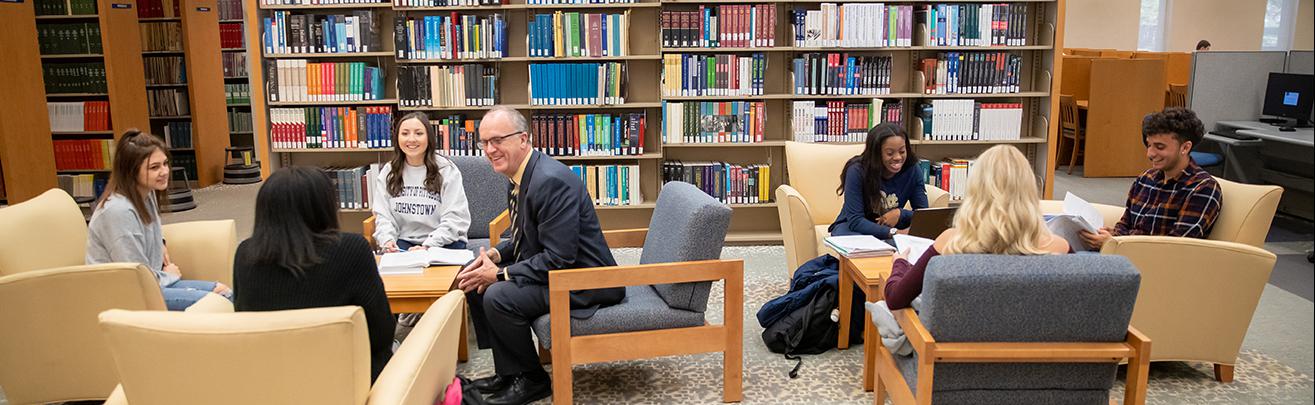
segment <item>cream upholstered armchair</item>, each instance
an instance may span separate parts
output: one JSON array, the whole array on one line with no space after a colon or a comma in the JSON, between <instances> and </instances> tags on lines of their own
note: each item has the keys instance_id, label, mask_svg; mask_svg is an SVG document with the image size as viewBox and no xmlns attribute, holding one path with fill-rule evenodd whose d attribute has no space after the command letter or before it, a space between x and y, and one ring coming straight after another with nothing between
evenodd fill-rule
<instances>
[{"instance_id":1,"label":"cream upholstered armchair","mask_svg":"<svg viewBox=\"0 0 1315 405\"><path fill-rule=\"evenodd\" d=\"M0 276L34 270L85 264L87 237L87 226L81 210L70 196L62 190L52 189L35 198L0 210ZM219 281L231 286L232 269L237 243L234 220L216 220L177 223L163 225L163 233L168 245L171 260L178 264L185 279Z\"/></svg>"},{"instance_id":2,"label":"cream upholstered armchair","mask_svg":"<svg viewBox=\"0 0 1315 405\"><path fill-rule=\"evenodd\" d=\"M790 184L780 186L776 191L776 198L787 258L787 267L791 277L799 265L825 252L823 241L829 234L827 229L837 216L843 204L843 198L835 193L840 184L840 177L844 164L852 157L863 152L864 145L787 142L785 148L787 165L790 169ZM927 184L926 190L930 207L946 207L949 202L949 193Z\"/></svg>"},{"instance_id":3,"label":"cream upholstered armchair","mask_svg":"<svg viewBox=\"0 0 1315 405\"><path fill-rule=\"evenodd\" d=\"M10 403L21 404L101 399L107 398L118 381L110 353L101 340L97 317L100 312L114 308L136 310L164 311L166 307L154 276L142 264L114 263L41 269L0 276L0 330L4 330L0 345L0 382ZM232 305L223 298L213 294L187 310L231 311Z\"/></svg>"},{"instance_id":4,"label":"cream upholstered armchair","mask_svg":"<svg viewBox=\"0 0 1315 405\"><path fill-rule=\"evenodd\" d=\"M1131 324L1156 342L1150 361L1199 361L1213 363L1217 380L1231 382L1236 358L1265 285L1276 261L1275 255L1262 248L1282 192L1277 186L1243 184L1216 178L1221 186L1223 197L1222 208L1207 240L1159 236L1117 236L1102 247L1101 253L1125 256L1141 271L1142 281ZM1097 204L1110 227L1122 216L1123 208ZM1053 213L1062 210L1060 202L1043 202L1043 211Z\"/></svg>"},{"instance_id":5,"label":"cream upholstered armchair","mask_svg":"<svg viewBox=\"0 0 1315 405\"><path fill-rule=\"evenodd\" d=\"M100 326L115 363L121 383L106 403L111 405L132 404L352 404L431 405L455 376L457 341L464 295L450 293L432 304L371 387L371 360L365 315L359 307L349 306L279 311L224 314L184 314L167 312L111 310L100 314Z\"/></svg>"}]
</instances>

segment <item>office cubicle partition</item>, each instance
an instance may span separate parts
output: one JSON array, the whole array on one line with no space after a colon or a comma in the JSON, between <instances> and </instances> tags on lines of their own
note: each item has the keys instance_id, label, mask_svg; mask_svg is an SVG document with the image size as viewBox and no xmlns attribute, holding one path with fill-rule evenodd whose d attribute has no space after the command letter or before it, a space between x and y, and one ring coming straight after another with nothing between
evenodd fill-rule
<instances>
[{"instance_id":1,"label":"office cubicle partition","mask_svg":"<svg viewBox=\"0 0 1315 405\"><path fill-rule=\"evenodd\" d=\"M1191 79L1188 91L1188 105L1201 119L1207 131L1214 130L1216 121L1255 121L1260 115L1269 72L1283 72L1288 54L1282 51L1212 51L1194 53Z\"/></svg>"}]
</instances>

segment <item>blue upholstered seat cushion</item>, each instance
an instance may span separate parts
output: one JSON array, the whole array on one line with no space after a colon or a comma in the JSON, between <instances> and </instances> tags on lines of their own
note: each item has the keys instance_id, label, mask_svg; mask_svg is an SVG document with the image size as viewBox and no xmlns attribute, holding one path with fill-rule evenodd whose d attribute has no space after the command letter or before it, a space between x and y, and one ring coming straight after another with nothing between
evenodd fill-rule
<instances>
[{"instance_id":1,"label":"blue upholstered seat cushion","mask_svg":"<svg viewBox=\"0 0 1315 405\"><path fill-rule=\"evenodd\" d=\"M1084 255L1011 256L999 255L944 255L931 259L925 276L920 319L937 343L961 342L1124 342L1140 282L1140 273L1122 256ZM1037 400L1044 403L1107 403L1107 393L1115 377L1116 365L1112 363L1064 364L937 364L934 369L933 397L959 398L968 403L991 403L995 390L1018 391L1019 395L1037 395ZM911 388L916 387L916 358L897 357L896 361Z\"/></svg>"},{"instance_id":2,"label":"blue upholstered seat cushion","mask_svg":"<svg viewBox=\"0 0 1315 405\"><path fill-rule=\"evenodd\" d=\"M507 209L507 190L510 182L507 177L495 171L485 157L453 156L449 158L454 162L461 173L471 216L471 225L467 234L468 238L473 242L477 239L488 239L488 224L499 214ZM474 251L478 252L478 247L474 247Z\"/></svg>"},{"instance_id":3,"label":"blue upholstered seat cushion","mask_svg":"<svg viewBox=\"0 0 1315 405\"><path fill-rule=\"evenodd\" d=\"M1205 167L1215 166L1221 164L1223 161L1223 157L1221 154L1204 152L1189 152L1192 159L1198 166Z\"/></svg>"},{"instance_id":4,"label":"blue upholstered seat cushion","mask_svg":"<svg viewBox=\"0 0 1315 405\"><path fill-rule=\"evenodd\" d=\"M598 309L592 317L584 319L571 319L572 336L576 336L684 327L702 326L705 322L704 313L671 308L660 298L650 285L627 287L625 298L619 304ZM544 348L551 349L551 340L550 317L545 314L534 321L532 328L540 343Z\"/></svg>"},{"instance_id":5,"label":"blue upholstered seat cushion","mask_svg":"<svg viewBox=\"0 0 1315 405\"><path fill-rule=\"evenodd\" d=\"M719 258L731 216L731 209L692 185L682 182L668 182L662 189L655 208L641 254L640 264L711 260ZM654 285L654 290L671 308L700 312L706 311L712 281L700 282Z\"/></svg>"}]
</instances>

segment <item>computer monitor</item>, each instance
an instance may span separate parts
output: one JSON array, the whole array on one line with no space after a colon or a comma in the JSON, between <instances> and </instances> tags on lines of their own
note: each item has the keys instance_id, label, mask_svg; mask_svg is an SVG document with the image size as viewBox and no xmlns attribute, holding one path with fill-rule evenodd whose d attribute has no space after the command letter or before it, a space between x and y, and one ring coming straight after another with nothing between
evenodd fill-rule
<instances>
[{"instance_id":1,"label":"computer monitor","mask_svg":"<svg viewBox=\"0 0 1315 405\"><path fill-rule=\"evenodd\" d=\"M1312 98L1315 98L1315 75L1307 74L1296 74L1271 72L1269 76L1262 114L1266 115L1292 119L1296 121L1280 129L1290 131L1293 126L1303 125L1310 117L1312 110Z\"/></svg>"}]
</instances>

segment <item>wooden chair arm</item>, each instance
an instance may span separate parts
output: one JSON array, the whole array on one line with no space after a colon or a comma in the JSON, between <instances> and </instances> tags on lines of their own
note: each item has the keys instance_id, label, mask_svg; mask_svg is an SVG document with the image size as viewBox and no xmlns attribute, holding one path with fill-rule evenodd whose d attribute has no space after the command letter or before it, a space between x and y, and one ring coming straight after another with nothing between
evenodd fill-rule
<instances>
[{"instance_id":1,"label":"wooden chair arm","mask_svg":"<svg viewBox=\"0 0 1315 405\"><path fill-rule=\"evenodd\" d=\"M368 243L373 248L378 248L377 243L373 238L373 234L375 230L376 222L376 215L371 215L362 221L362 234Z\"/></svg>"},{"instance_id":2,"label":"wooden chair arm","mask_svg":"<svg viewBox=\"0 0 1315 405\"><path fill-rule=\"evenodd\" d=\"M549 291L570 291L658 284L726 280L743 277L743 259L713 260L622 266L615 266L549 271Z\"/></svg>"},{"instance_id":3,"label":"wooden chair arm","mask_svg":"<svg viewBox=\"0 0 1315 405\"><path fill-rule=\"evenodd\" d=\"M490 246L492 248L496 248L500 241L502 234L511 226L510 221L510 214L509 210L505 210L488 223L489 232Z\"/></svg>"},{"instance_id":4,"label":"wooden chair arm","mask_svg":"<svg viewBox=\"0 0 1315 405\"><path fill-rule=\"evenodd\" d=\"M892 311L892 313L903 330L907 339L914 350L921 356L928 356L931 346L936 345L934 338L929 333L921 322L916 312L911 308L906 308Z\"/></svg>"},{"instance_id":5,"label":"wooden chair arm","mask_svg":"<svg viewBox=\"0 0 1315 405\"><path fill-rule=\"evenodd\" d=\"M633 229L625 229L608 231L604 231L603 235L609 248L642 248L648 232L648 228L635 228Z\"/></svg>"}]
</instances>

